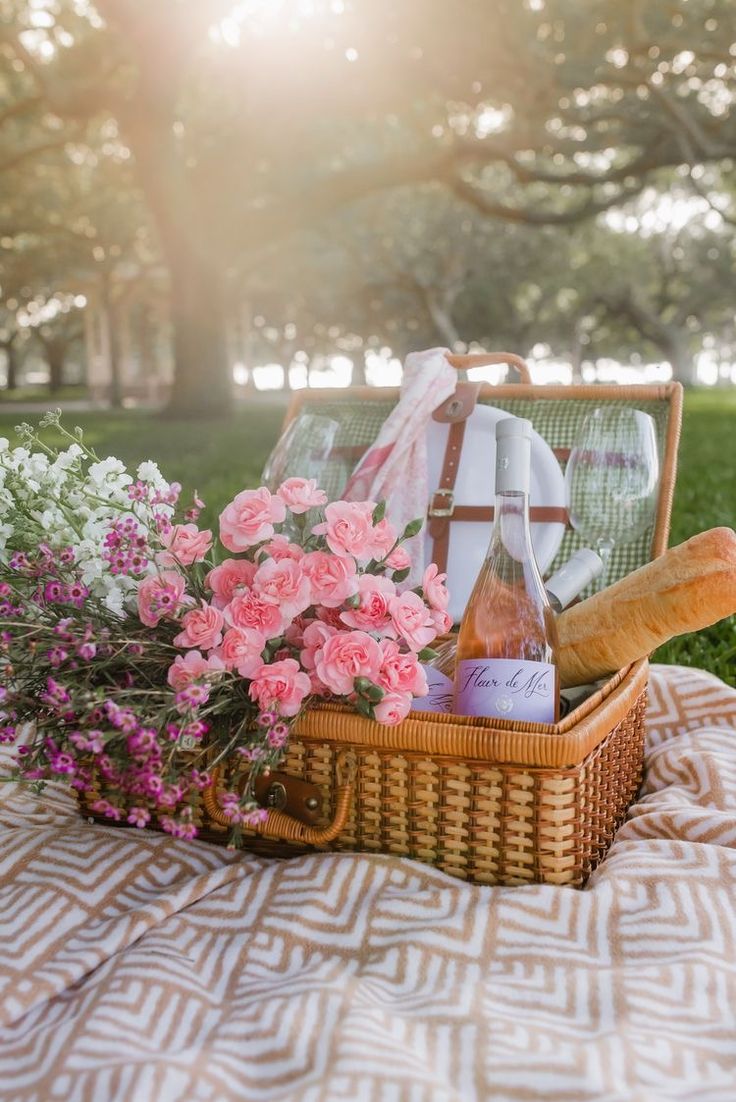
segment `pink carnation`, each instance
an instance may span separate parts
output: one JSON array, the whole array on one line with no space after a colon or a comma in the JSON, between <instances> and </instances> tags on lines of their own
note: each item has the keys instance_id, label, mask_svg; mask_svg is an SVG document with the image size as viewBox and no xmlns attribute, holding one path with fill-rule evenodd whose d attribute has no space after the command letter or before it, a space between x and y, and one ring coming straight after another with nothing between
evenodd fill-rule
<instances>
[{"instance_id":1,"label":"pink carnation","mask_svg":"<svg viewBox=\"0 0 736 1102\"><path fill-rule=\"evenodd\" d=\"M252 590L237 591L232 600L223 610L223 615L227 624L233 627L248 628L253 629L264 635L266 639L272 639L282 634L286 626L284 617L279 607L266 601Z\"/></svg>"},{"instance_id":2,"label":"pink carnation","mask_svg":"<svg viewBox=\"0 0 736 1102\"><path fill-rule=\"evenodd\" d=\"M373 526L371 541L371 556L377 560L383 560L391 550L395 543L397 538L397 534L394 527L385 516L377 525Z\"/></svg>"},{"instance_id":3,"label":"pink carnation","mask_svg":"<svg viewBox=\"0 0 736 1102\"><path fill-rule=\"evenodd\" d=\"M326 505L327 497L324 491L318 488L316 480L295 477L284 480L277 490L277 495L294 514L303 514L311 508Z\"/></svg>"},{"instance_id":4,"label":"pink carnation","mask_svg":"<svg viewBox=\"0 0 736 1102\"><path fill-rule=\"evenodd\" d=\"M167 675L168 684L177 692L186 688L195 681L221 673L225 668L223 662L215 655L210 655L207 659L197 650L192 650L183 655L178 655L169 669Z\"/></svg>"},{"instance_id":5,"label":"pink carnation","mask_svg":"<svg viewBox=\"0 0 736 1102\"><path fill-rule=\"evenodd\" d=\"M447 633L451 630L453 622L449 613L443 610L431 609L430 615L435 627L437 635L442 635Z\"/></svg>"},{"instance_id":6,"label":"pink carnation","mask_svg":"<svg viewBox=\"0 0 736 1102\"><path fill-rule=\"evenodd\" d=\"M375 716L377 721L385 725L396 725L405 719L411 709L411 697L407 694L395 692L388 692L375 706Z\"/></svg>"},{"instance_id":7,"label":"pink carnation","mask_svg":"<svg viewBox=\"0 0 736 1102\"><path fill-rule=\"evenodd\" d=\"M414 654L401 653L398 643L392 640L385 640L381 645L382 656L377 684L388 691L420 697L428 694L428 688L426 673Z\"/></svg>"},{"instance_id":8,"label":"pink carnation","mask_svg":"<svg viewBox=\"0 0 736 1102\"><path fill-rule=\"evenodd\" d=\"M341 620L350 627L370 632L385 631L388 627L392 634L389 600L396 594L395 583L386 577L365 574L359 578L358 593L360 600L358 607L342 612Z\"/></svg>"},{"instance_id":9,"label":"pink carnation","mask_svg":"<svg viewBox=\"0 0 736 1102\"><path fill-rule=\"evenodd\" d=\"M249 688L250 697L259 705L261 711L273 709L283 716L293 716L298 713L305 698L311 691L310 677L300 669L299 664L291 657L263 666L254 676Z\"/></svg>"},{"instance_id":10,"label":"pink carnation","mask_svg":"<svg viewBox=\"0 0 736 1102\"><path fill-rule=\"evenodd\" d=\"M291 559L295 561L299 561L304 557L305 553L303 549L299 545L291 543L283 534L277 534L267 543L260 549L259 554L263 562L267 556L278 562L284 559Z\"/></svg>"},{"instance_id":11,"label":"pink carnation","mask_svg":"<svg viewBox=\"0 0 736 1102\"><path fill-rule=\"evenodd\" d=\"M175 646L205 650L209 650L218 645L222 640L223 615L221 611L202 600L199 608L192 609L183 616L181 623L183 629L173 640Z\"/></svg>"},{"instance_id":12,"label":"pink carnation","mask_svg":"<svg viewBox=\"0 0 736 1102\"><path fill-rule=\"evenodd\" d=\"M313 527L313 533L324 534L329 547L337 556L352 556L360 560L366 560L372 557L372 544L374 528L371 518L376 505L371 502L353 502L339 501L328 504L325 509L325 522Z\"/></svg>"},{"instance_id":13,"label":"pink carnation","mask_svg":"<svg viewBox=\"0 0 736 1102\"><path fill-rule=\"evenodd\" d=\"M419 596L412 591L408 591L391 598L389 607L393 625L399 636L403 637L412 650L418 651L429 644L436 636L437 630L429 610Z\"/></svg>"},{"instance_id":14,"label":"pink carnation","mask_svg":"<svg viewBox=\"0 0 736 1102\"><path fill-rule=\"evenodd\" d=\"M302 572L309 580L311 587L311 603L329 608L336 608L358 591L358 579L355 563L352 558L345 558L323 551L315 551L307 554L301 562Z\"/></svg>"},{"instance_id":15,"label":"pink carnation","mask_svg":"<svg viewBox=\"0 0 736 1102\"><path fill-rule=\"evenodd\" d=\"M354 680L358 677L365 677L375 682L380 668L381 660L381 652L378 643L367 633L360 631L340 632L327 639L316 658L316 671L319 678L330 691L338 695L351 695L354 691Z\"/></svg>"},{"instance_id":16,"label":"pink carnation","mask_svg":"<svg viewBox=\"0 0 736 1102\"><path fill-rule=\"evenodd\" d=\"M167 532L162 533L161 538L166 550L159 552L156 560L163 566L188 565L202 561L212 545L212 533L208 530L201 530L194 524L190 523L182 525L175 525Z\"/></svg>"},{"instance_id":17,"label":"pink carnation","mask_svg":"<svg viewBox=\"0 0 736 1102\"><path fill-rule=\"evenodd\" d=\"M266 644L266 637L255 629L232 627L225 632L222 642L217 651L218 655L228 669L236 668L241 677L252 678L263 665L262 653Z\"/></svg>"},{"instance_id":18,"label":"pink carnation","mask_svg":"<svg viewBox=\"0 0 736 1102\"><path fill-rule=\"evenodd\" d=\"M139 617L143 624L149 627L155 627L162 618L173 618L183 602L185 590L185 578L176 571L164 571L160 573L147 576L139 585L137 599Z\"/></svg>"},{"instance_id":19,"label":"pink carnation","mask_svg":"<svg viewBox=\"0 0 736 1102\"><path fill-rule=\"evenodd\" d=\"M310 579L304 574L300 564L291 559L283 559L279 562L268 558L257 570L253 583L253 589L262 600L279 607L285 619L289 621L306 610L312 602Z\"/></svg>"},{"instance_id":20,"label":"pink carnation","mask_svg":"<svg viewBox=\"0 0 736 1102\"><path fill-rule=\"evenodd\" d=\"M244 559L227 559L208 572L204 582L212 591L214 595L213 603L219 608L223 608L232 598L234 593L237 588L251 585L256 569L256 565L248 560Z\"/></svg>"},{"instance_id":21,"label":"pink carnation","mask_svg":"<svg viewBox=\"0 0 736 1102\"><path fill-rule=\"evenodd\" d=\"M449 595L445 584L447 573L440 573L436 564L432 563L425 570L421 584L425 599L432 609L446 611L449 603Z\"/></svg>"},{"instance_id":22,"label":"pink carnation","mask_svg":"<svg viewBox=\"0 0 736 1102\"><path fill-rule=\"evenodd\" d=\"M226 507L220 515L220 537L224 547L233 552L239 552L274 536L274 524L282 522L286 515L286 507L280 499L269 492L267 488L262 487L257 490L245 490L238 494Z\"/></svg>"},{"instance_id":23,"label":"pink carnation","mask_svg":"<svg viewBox=\"0 0 736 1102\"><path fill-rule=\"evenodd\" d=\"M411 559L406 549L402 546L397 546L386 559L386 564L391 570L400 571L411 567Z\"/></svg>"},{"instance_id":24,"label":"pink carnation","mask_svg":"<svg viewBox=\"0 0 736 1102\"><path fill-rule=\"evenodd\" d=\"M308 625L303 634L303 648L300 654L300 659L304 668L311 671L315 668L317 655L330 637L336 634L337 629L318 620Z\"/></svg>"}]
</instances>

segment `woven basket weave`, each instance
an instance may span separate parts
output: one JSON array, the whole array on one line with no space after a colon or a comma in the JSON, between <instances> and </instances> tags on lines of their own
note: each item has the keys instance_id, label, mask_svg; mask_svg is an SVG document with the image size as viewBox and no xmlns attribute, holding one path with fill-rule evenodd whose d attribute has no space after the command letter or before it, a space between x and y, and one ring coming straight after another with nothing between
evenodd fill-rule
<instances>
[{"instance_id":1,"label":"woven basket weave","mask_svg":"<svg viewBox=\"0 0 736 1102\"><path fill-rule=\"evenodd\" d=\"M390 853L428 862L459 878L490 884L550 883L580 886L606 852L641 781L648 664L642 660L618 675L555 726L415 712L397 727L385 727L337 705L319 705L306 712L295 725L280 773L314 787L317 823L303 821L274 809L258 832L245 832L247 848L273 856L290 856L309 848ZM638 540L613 551L611 581L663 552L667 545L683 397L679 385L608 387L538 387L528 385L528 373L521 360L523 385L484 386L479 399L530 419L563 463L589 409L607 403L644 409L655 419L662 469L657 510L651 526ZM304 406L340 421L343 447L353 462L373 439L398 397L398 392L369 390L302 392L291 405L287 422ZM203 793L193 813L202 838L224 843L231 829L217 798L223 786L231 788L238 783L233 762L216 771L214 786ZM553 569L582 543L576 533L568 529ZM501 353L474 362L507 362ZM328 472L327 491L338 495L342 487L330 484ZM456 366L471 366L468 356Z\"/></svg>"},{"instance_id":2,"label":"woven basket weave","mask_svg":"<svg viewBox=\"0 0 736 1102\"><path fill-rule=\"evenodd\" d=\"M265 836L249 838L248 848L270 856L290 856L309 848L388 853L424 861L462 879L491 884L553 883L580 886L605 853L641 781L648 663L641 661L617 676L558 725L519 724L417 713L397 727L386 727L357 717L347 709L329 705L311 710L299 719L282 772L320 787L325 826L316 829L272 811ZM201 808L203 836L214 841L228 836L228 820L219 808L216 792L207 792Z\"/></svg>"}]
</instances>

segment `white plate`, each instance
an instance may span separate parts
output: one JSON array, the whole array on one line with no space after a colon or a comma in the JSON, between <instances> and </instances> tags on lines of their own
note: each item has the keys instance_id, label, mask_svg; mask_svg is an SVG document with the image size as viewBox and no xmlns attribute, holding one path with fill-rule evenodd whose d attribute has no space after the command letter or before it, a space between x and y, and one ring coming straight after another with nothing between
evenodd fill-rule
<instances>
[{"instance_id":1,"label":"white plate","mask_svg":"<svg viewBox=\"0 0 736 1102\"><path fill-rule=\"evenodd\" d=\"M495 426L497 421L510 415L507 411L479 404L468 419L454 493L454 505L493 506L495 499ZM487 550L492 530L492 522L453 521L450 526L447 583L450 595L449 612L456 624L461 618ZM537 432L532 434L530 506L566 507L564 476L552 450ZM565 531L564 523L538 523L531 524L532 543L540 570L545 573L557 553ZM427 430L428 465L430 500L439 483L450 425L431 420ZM428 534L425 543L426 563L432 562L432 539Z\"/></svg>"}]
</instances>

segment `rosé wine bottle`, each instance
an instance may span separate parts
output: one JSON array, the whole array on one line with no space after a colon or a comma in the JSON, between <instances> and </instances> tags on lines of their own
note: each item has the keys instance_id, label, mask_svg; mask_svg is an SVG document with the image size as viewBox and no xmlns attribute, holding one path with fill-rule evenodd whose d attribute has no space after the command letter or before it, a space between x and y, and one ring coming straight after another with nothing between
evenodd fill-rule
<instances>
[{"instance_id":1,"label":"ros\u00e9 wine bottle","mask_svg":"<svg viewBox=\"0 0 736 1102\"><path fill-rule=\"evenodd\" d=\"M529 526L529 492L532 424L528 420L510 417L496 423L496 497L493 532L487 555L473 590L459 629L455 678L454 712L459 715L482 716L521 722L555 723L559 716L559 680L555 659L557 641L555 619L534 557Z\"/></svg>"}]
</instances>

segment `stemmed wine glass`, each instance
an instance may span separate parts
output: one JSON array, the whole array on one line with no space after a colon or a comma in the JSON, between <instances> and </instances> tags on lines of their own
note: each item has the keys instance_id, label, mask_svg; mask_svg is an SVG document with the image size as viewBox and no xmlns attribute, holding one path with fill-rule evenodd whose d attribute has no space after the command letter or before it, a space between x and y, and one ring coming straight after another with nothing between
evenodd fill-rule
<instances>
[{"instance_id":1,"label":"stemmed wine glass","mask_svg":"<svg viewBox=\"0 0 736 1102\"><path fill-rule=\"evenodd\" d=\"M341 492L348 475L347 463L335 449L335 439L340 428L339 422L323 415L301 412L286 427L266 461L262 474L262 484L273 492L286 479L292 477L312 478L332 497Z\"/></svg>"},{"instance_id":2,"label":"stemmed wine glass","mask_svg":"<svg viewBox=\"0 0 736 1102\"><path fill-rule=\"evenodd\" d=\"M632 542L642 535L652 523L656 506L659 477L659 458L654 421L648 414L633 408L597 407L588 414L583 424L580 437L569 458L565 474L568 507L571 524L598 552L605 564L597 585L603 587L614 547Z\"/></svg>"}]
</instances>

